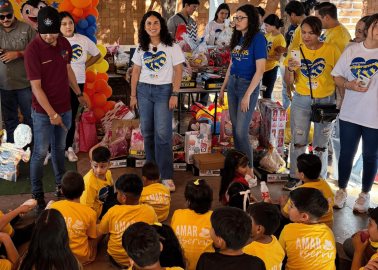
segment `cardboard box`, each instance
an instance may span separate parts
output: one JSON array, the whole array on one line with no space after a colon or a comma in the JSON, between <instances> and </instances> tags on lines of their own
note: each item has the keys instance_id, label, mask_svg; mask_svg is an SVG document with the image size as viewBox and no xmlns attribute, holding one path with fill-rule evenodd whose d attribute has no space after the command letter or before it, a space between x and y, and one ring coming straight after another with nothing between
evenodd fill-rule
<instances>
[{"instance_id":1,"label":"cardboard box","mask_svg":"<svg viewBox=\"0 0 378 270\"><path fill-rule=\"evenodd\" d=\"M122 168L127 167L127 159L122 159L118 160L111 160L110 163L110 169L117 168Z\"/></svg>"},{"instance_id":2,"label":"cardboard box","mask_svg":"<svg viewBox=\"0 0 378 270\"><path fill-rule=\"evenodd\" d=\"M173 163L173 170L176 171L186 171L187 169L187 165L184 161L184 163Z\"/></svg>"},{"instance_id":3,"label":"cardboard box","mask_svg":"<svg viewBox=\"0 0 378 270\"><path fill-rule=\"evenodd\" d=\"M267 181L268 183L272 183L287 182L290 178L289 174L282 174L278 173L276 174L267 174Z\"/></svg>"},{"instance_id":4,"label":"cardboard box","mask_svg":"<svg viewBox=\"0 0 378 270\"><path fill-rule=\"evenodd\" d=\"M218 170L223 169L224 165L225 156L220 153L210 153L208 154L194 154L193 157L194 162L194 166L200 170Z\"/></svg>"},{"instance_id":5,"label":"cardboard box","mask_svg":"<svg viewBox=\"0 0 378 270\"><path fill-rule=\"evenodd\" d=\"M191 168L194 176L206 177L209 176L220 176L221 174L221 169L209 170L199 170L197 167L193 166Z\"/></svg>"},{"instance_id":6,"label":"cardboard box","mask_svg":"<svg viewBox=\"0 0 378 270\"><path fill-rule=\"evenodd\" d=\"M146 161L146 159L138 159L134 157L128 157L127 159L127 163L128 167L139 168L143 167Z\"/></svg>"}]
</instances>

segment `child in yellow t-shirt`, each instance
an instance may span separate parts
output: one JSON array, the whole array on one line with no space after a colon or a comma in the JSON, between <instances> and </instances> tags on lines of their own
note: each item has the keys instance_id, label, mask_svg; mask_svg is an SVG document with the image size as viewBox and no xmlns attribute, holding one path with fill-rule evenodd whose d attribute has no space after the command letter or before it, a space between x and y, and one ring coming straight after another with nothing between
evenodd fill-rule
<instances>
[{"instance_id":1,"label":"child in yellow t-shirt","mask_svg":"<svg viewBox=\"0 0 378 270\"><path fill-rule=\"evenodd\" d=\"M132 174L124 174L118 178L115 185L117 193L117 199L120 205L116 205L109 209L102 219L100 223L97 227L97 233L99 237L105 234L109 234L109 238L107 251L111 261L121 267L130 267L130 262L128 256L122 246L122 236L124 232L131 224L142 221L147 223L152 224L158 221L155 211L151 206L144 204L138 204L143 187L143 183L139 176Z\"/></svg>"},{"instance_id":2,"label":"child in yellow t-shirt","mask_svg":"<svg viewBox=\"0 0 378 270\"><path fill-rule=\"evenodd\" d=\"M323 193L324 197L328 200L329 208L326 214L319 219L318 223L324 223L332 229L333 225L333 213L334 195L328 183L323 179L319 178L321 170L322 164L320 159L317 155L304 153L297 157L297 171L296 176L304 183L299 187L305 187L314 188L319 190ZM286 217L288 217L288 211L291 201L286 198L282 196L281 198L282 214Z\"/></svg>"},{"instance_id":3,"label":"child in yellow t-shirt","mask_svg":"<svg viewBox=\"0 0 378 270\"><path fill-rule=\"evenodd\" d=\"M96 212L97 218L101 218L105 213L112 205L106 207L102 207L107 198L100 198L100 192L109 196L114 198L113 180L112 177L110 169L109 171L110 162L110 158L111 154L108 148L101 146L94 148L90 155L91 169L84 177L85 189L83 193L80 198L80 203L81 203L90 207Z\"/></svg>"},{"instance_id":4,"label":"child in yellow t-shirt","mask_svg":"<svg viewBox=\"0 0 378 270\"><path fill-rule=\"evenodd\" d=\"M153 207L157 215L159 222L166 220L169 214L170 204L170 193L169 189L160 182L160 175L158 166L152 162L148 162L143 166L142 170L143 190L140 199L141 204L145 203Z\"/></svg>"},{"instance_id":5,"label":"child in yellow t-shirt","mask_svg":"<svg viewBox=\"0 0 378 270\"><path fill-rule=\"evenodd\" d=\"M287 258L286 270L312 269L310 270L335 270L336 247L333 233L329 227L323 223L319 223L319 219L328 211L329 207L328 201L318 189L312 188L304 188L300 187L290 192L289 218L293 223L286 225L280 234L279 241L285 251Z\"/></svg>"},{"instance_id":6,"label":"child in yellow t-shirt","mask_svg":"<svg viewBox=\"0 0 378 270\"><path fill-rule=\"evenodd\" d=\"M3 270L10 270L14 269L13 267L18 264L19 258L19 254L10 237L8 233L0 232L0 245L4 246L6 253L6 259L0 259L0 269Z\"/></svg>"},{"instance_id":7,"label":"child in yellow t-shirt","mask_svg":"<svg viewBox=\"0 0 378 270\"><path fill-rule=\"evenodd\" d=\"M141 270L147 269L162 270L182 270L185 268L177 267L162 267L160 261L160 257L161 249L165 247L160 241L160 237L156 230L150 225L144 222L138 222L129 226L123 234L122 239L122 245L125 250L130 257L131 265L129 269L130 270L136 269Z\"/></svg>"},{"instance_id":8,"label":"child in yellow t-shirt","mask_svg":"<svg viewBox=\"0 0 378 270\"><path fill-rule=\"evenodd\" d=\"M179 209L175 211L172 217L171 226L175 232L181 244L188 262L187 269L192 270L196 269L197 262L201 254L212 245L212 241L210 235L211 224L210 219L212 213L211 208L213 197L213 192L211 188L204 179L198 179L193 181L188 182L185 189L185 198L188 204L188 209Z\"/></svg>"},{"instance_id":9,"label":"child in yellow t-shirt","mask_svg":"<svg viewBox=\"0 0 378 270\"><path fill-rule=\"evenodd\" d=\"M95 260L96 252L96 223L97 219L95 211L89 207L80 203L80 197L84 190L84 181L82 176L78 172L69 171L63 176L61 190L66 199L52 203L49 207L57 210L61 213L65 220L68 232L69 240L69 244L72 252L83 265L93 262Z\"/></svg>"},{"instance_id":10,"label":"child in yellow t-shirt","mask_svg":"<svg viewBox=\"0 0 378 270\"><path fill-rule=\"evenodd\" d=\"M280 270L285 256L285 252L275 236L273 235L278 228L280 223L280 213L277 207L272 204L264 202L260 202L251 205L246 212L251 216L252 222L252 242L243 248L244 253L258 257L264 261L267 270Z\"/></svg>"}]
</instances>

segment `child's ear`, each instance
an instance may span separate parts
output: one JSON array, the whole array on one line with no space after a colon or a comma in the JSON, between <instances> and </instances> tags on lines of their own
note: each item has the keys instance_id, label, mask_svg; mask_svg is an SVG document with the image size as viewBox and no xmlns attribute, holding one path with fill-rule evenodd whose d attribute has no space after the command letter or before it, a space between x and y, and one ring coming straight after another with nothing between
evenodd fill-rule
<instances>
[{"instance_id":1,"label":"child's ear","mask_svg":"<svg viewBox=\"0 0 378 270\"><path fill-rule=\"evenodd\" d=\"M257 227L257 234L262 235L265 233L265 228L261 225L256 225Z\"/></svg>"},{"instance_id":2,"label":"child's ear","mask_svg":"<svg viewBox=\"0 0 378 270\"><path fill-rule=\"evenodd\" d=\"M311 220L311 219L310 215L307 213L304 212L300 213L300 220L305 223L309 223L307 222Z\"/></svg>"},{"instance_id":3,"label":"child's ear","mask_svg":"<svg viewBox=\"0 0 378 270\"><path fill-rule=\"evenodd\" d=\"M163 245L161 241L160 243L160 251L161 253L163 249Z\"/></svg>"}]
</instances>

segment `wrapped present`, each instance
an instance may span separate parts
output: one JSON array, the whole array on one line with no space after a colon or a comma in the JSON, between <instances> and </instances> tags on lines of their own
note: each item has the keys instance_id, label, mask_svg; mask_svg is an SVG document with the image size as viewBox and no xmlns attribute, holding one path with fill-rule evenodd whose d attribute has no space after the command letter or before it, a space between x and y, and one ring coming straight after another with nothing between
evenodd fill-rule
<instances>
[{"instance_id":1,"label":"wrapped present","mask_svg":"<svg viewBox=\"0 0 378 270\"><path fill-rule=\"evenodd\" d=\"M79 123L79 151L82 152L88 152L92 147L98 143L97 139L96 126L96 119L93 112L91 111L85 111L87 112L83 112L80 118Z\"/></svg>"},{"instance_id":2,"label":"wrapped present","mask_svg":"<svg viewBox=\"0 0 378 270\"><path fill-rule=\"evenodd\" d=\"M129 150L130 156L139 157L143 157L145 156L144 145L144 140L141 131L140 127L136 128L135 127L132 131L130 144L130 148Z\"/></svg>"},{"instance_id":3,"label":"wrapped present","mask_svg":"<svg viewBox=\"0 0 378 270\"><path fill-rule=\"evenodd\" d=\"M202 123L200 125L200 130L198 131L194 131L186 132L185 135L185 161L189 164L193 164L193 154L208 153L212 152L211 151L211 125Z\"/></svg>"},{"instance_id":4,"label":"wrapped present","mask_svg":"<svg viewBox=\"0 0 378 270\"><path fill-rule=\"evenodd\" d=\"M115 120L127 120L134 119L135 117L135 113L130 110L128 106L126 106L122 101L118 101L115 105L113 109L107 112L103 118L101 119L101 123L105 133L109 130L110 130L112 126L112 122Z\"/></svg>"}]
</instances>

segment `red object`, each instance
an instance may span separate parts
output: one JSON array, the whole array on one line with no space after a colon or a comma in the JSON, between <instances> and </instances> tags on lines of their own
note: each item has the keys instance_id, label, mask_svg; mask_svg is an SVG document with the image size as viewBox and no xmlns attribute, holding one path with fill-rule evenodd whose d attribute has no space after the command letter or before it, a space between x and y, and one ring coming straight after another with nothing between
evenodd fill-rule
<instances>
[{"instance_id":1,"label":"red object","mask_svg":"<svg viewBox=\"0 0 378 270\"><path fill-rule=\"evenodd\" d=\"M98 143L97 139L96 128L96 119L94 113L91 111L86 111L88 112L83 112L80 119L79 126L79 150L82 152L88 152L92 147Z\"/></svg>"},{"instance_id":2,"label":"red object","mask_svg":"<svg viewBox=\"0 0 378 270\"><path fill-rule=\"evenodd\" d=\"M185 24L179 24L177 27L175 39L176 41L180 41L183 40L182 35L183 34L187 32L187 29Z\"/></svg>"},{"instance_id":3,"label":"red object","mask_svg":"<svg viewBox=\"0 0 378 270\"><path fill-rule=\"evenodd\" d=\"M360 231L360 236L361 242L364 242L368 240L370 236L367 230L362 230L364 231Z\"/></svg>"}]
</instances>

